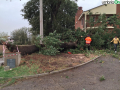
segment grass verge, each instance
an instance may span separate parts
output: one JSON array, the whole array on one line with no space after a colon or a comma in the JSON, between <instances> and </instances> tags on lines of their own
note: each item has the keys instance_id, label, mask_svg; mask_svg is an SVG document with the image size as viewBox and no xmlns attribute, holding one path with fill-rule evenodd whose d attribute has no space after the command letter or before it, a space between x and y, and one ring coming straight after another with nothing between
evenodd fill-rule
<instances>
[{"instance_id":1,"label":"grass verge","mask_svg":"<svg viewBox=\"0 0 120 90\"><path fill-rule=\"evenodd\" d=\"M2 78L0 78L0 86L2 86L1 89L2 87L8 86L16 82L15 82L17 79L13 78L13 77L18 77L18 76L25 76L25 75L34 75L34 74L37 74L37 69L38 69L38 66L37 65L31 65L31 67L28 67L28 66L20 66L20 67L13 68L12 70L9 70L9 71L4 71L4 67L0 67L0 77L2 77ZM3 84L8 83L6 85ZM3 86L2 86L3 85Z\"/></svg>"}]
</instances>

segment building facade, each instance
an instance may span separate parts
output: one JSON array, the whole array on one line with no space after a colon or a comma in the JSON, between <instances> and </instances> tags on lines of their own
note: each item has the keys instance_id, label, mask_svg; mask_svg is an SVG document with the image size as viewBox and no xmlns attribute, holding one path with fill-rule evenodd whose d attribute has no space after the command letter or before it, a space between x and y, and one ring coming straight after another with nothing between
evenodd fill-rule
<instances>
[{"instance_id":1,"label":"building facade","mask_svg":"<svg viewBox=\"0 0 120 90\"><path fill-rule=\"evenodd\" d=\"M91 16L95 17L94 20L94 22L97 20L101 13L102 14L106 14L107 19L108 18L113 15L118 14L120 14L120 4L106 4L108 5L103 5L90 9L86 11L84 11L83 12L82 7L78 7L78 10L75 17L75 29L78 29L79 28L85 31L86 33L86 30L90 28L90 26L88 22L87 24L87 20L89 20L90 16L88 15L89 11L93 13L93 15ZM109 25L106 27L111 30L115 28L114 27ZM93 28L97 28L99 25L100 24L95 24L97 25L93 26ZM117 27L119 27L118 25Z\"/></svg>"}]
</instances>

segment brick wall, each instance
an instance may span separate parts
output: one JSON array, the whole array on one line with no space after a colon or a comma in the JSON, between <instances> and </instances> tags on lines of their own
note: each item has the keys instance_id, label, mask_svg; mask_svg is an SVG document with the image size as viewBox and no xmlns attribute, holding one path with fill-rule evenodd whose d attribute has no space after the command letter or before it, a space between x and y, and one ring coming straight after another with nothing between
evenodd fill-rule
<instances>
[{"instance_id":1,"label":"brick wall","mask_svg":"<svg viewBox=\"0 0 120 90\"><path fill-rule=\"evenodd\" d=\"M81 24L81 21L78 20L80 16L83 12L82 7L78 7L78 10L75 17L75 29L79 28Z\"/></svg>"},{"instance_id":2,"label":"brick wall","mask_svg":"<svg viewBox=\"0 0 120 90\"><path fill-rule=\"evenodd\" d=\"M117 7L116 12L117 15L118 13L120 18L120 4L116 4L116 9ZM118 28L120 28L118 24L117 27Z\"/></svg>"},{"instance_id":3,"label":"brick wall","mask_svg":"<svg viewBox=\"0 0 120 90\"><path fill-rule=\"evenodd\" d=\"M98 19L99 15L93 15L93 17L95 18L95 22L94 20L95 24ZM93 26L93 27L97 27L101 24L99 23L98 23ZM90 23L88 22L86 23L87 27L90 27ZM90 20L90 16L87 16L87 20L89 21ZM109 16L113 16L109 14L110 15L106 15L106 17ZM111 25L107 25L110 26L111 26ZM114 25L112 25L112 26L113 26Z\"/></svg>"}]
</instances>

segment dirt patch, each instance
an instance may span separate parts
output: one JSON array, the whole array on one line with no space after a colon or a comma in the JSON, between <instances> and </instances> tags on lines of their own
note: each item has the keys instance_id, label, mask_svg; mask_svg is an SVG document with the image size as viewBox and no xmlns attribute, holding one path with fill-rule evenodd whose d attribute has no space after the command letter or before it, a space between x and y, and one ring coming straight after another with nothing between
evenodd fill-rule
<instances>
[{"instance_id":1,"label":"dirt patch","mask_svg":"<svg viewBox=\"0 0 120 90\"><path fill-rule=\"evenodd\" d=\"M29 67L33 64L34 64L39 66L38 73L49 72L53 71L54 70L59 70L64 69L66 68L75 66L89 61L93 58L97 57L97 55L90 54L90 57L89 58L87 57L83 54L72 54L62 53L58 55L54 56L48 56L41 54L33 53L35 54L30 55L22 56L21 65L27 65Z\"/></svg>"}]
</instances>

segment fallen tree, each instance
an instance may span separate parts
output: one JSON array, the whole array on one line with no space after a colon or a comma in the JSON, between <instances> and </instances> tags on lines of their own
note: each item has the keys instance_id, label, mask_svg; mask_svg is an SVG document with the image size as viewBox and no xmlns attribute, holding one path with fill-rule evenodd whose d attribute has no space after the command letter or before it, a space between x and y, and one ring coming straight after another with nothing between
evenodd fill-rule
<instances>
[{"instance_id":1,"label":"fallen tree","mask_svg":"<svg viewBox=\"0 0 120 90\"><path fill-rule=\"evenodd\" d=\"M11 52L19 52L17 51L21 52L21 55L25 55L34 53L39 51L39 48L35 45L18 45L18 46L10 43L8 42L9 43L3 42L1 43L6 46L7 49Z\"/></svg>"},{"instance_id":2,"label":"fallen tree","mask_svg":"<svg viewBox=\"0 0 120 90\"><path fill-rule=\"evenodd\" d=\"M60 51L62 52L70 49L74 49L77 48L77 43L75 42L65 42L63 43L59 46L63 49L61 50Z\"/></svg>"},{"instance_id":3,"label":"fallen tree","mask_svg":"<svg viewBox=\"0 0 120 90\"><path fill-rule=\"evenodd\" d=\"M37 52L39 52L39 48L35 45L15 45L8 42L9 43L3 42L1 43L6 46L7 49L11 52L19 52L17 51L21 52L21 55L25 55L30 54ZM64 42L66 43L61 43L60 48L61 48L63 49L58 51L62 52L69 49L75 49L77 46L78 45L74 42L67 42L69 43ZM45 47L45 45L41 44L40 43L41 48Z\"/></svg>"}]
</instances>

